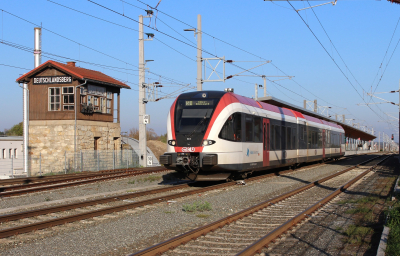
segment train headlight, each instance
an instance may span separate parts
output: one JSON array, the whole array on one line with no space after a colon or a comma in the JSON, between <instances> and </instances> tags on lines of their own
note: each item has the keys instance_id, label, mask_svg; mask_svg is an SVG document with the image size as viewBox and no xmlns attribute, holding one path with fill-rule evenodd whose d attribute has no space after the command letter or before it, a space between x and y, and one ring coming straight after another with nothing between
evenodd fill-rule
<instances>
[{"instance_id":1,"label":"train headlight","mask_svg":"<svg viewBox=\"0 0 400 256\"><path fill-rule=\"evenodd\" d=\"M205 146L212 145L216 143L214 140L204 140L203 142L203 146Z\"/></svg>"},{"instance_id":2,"label":"train headlight","mask_svg":"<svg viewBox=\"0 0 400 256\"><path fill-rule=\"evenodd\" d=\"M174 140L168 140L168 144L171 146L175 146L176 145L176 141Z\"/></svg>"}]
</instances>

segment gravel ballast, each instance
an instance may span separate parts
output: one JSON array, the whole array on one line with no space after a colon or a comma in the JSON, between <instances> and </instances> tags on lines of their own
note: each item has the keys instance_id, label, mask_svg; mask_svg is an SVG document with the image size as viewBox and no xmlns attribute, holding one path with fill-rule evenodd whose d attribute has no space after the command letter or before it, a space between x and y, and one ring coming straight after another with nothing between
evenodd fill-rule
<instances>
[{"instance_id":1,"label":"gravel ballast","mask_svg":"<svg viewBox=\"0 0 400 256\"><path fill-rule=\"evenodd\" d=\"M164 202L153 206L126 211L102 217L95 220L91 219L54 228L50 230L38 231L34 234L25 235L29 240L22 235L12 239L7 240L0 245L5 255L98 255L102 254L107 255L113 254L118 255L135 252L197 227L224 217L248 207L318 179L346 168L354 163L363 161L373 156L361 156L356 158L343 160L326 165L303 170L247 184L209 192L204 194L192 196L175 200L169 203ZM201 212L201 217L197 217L199 213L187 213L182 210L184 204L191 204L195 201L208 202L213 206L211 211ZM23 205L23 201L31 204L30 198L41 194L42 203L49 193L37 193L37 194L12 199L7 199L7 203L3 202L2 206L7 204L9 208L18 205ZM114 183L108 181L106 186L99 185L98 191L105 192L115 190L121 190L121 186L126 186L127 182L122 180ZM68 189L68 196L81 196L85 191L86 186ZM59 198L65 197L66 189L51 193L58 194ZM97 188L98 184L91 184L92 189ZM146 183L147 187L152 183Z\"/></svg>"}]
</instances>

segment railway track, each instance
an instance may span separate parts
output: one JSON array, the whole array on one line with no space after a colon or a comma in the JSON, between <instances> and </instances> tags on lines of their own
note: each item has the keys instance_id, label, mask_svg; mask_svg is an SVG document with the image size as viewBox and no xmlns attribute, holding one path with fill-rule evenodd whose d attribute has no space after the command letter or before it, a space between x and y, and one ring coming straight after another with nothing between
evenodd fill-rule
<instances>
[{"instance_id":1,"label":"railway track","mask_svg":"<svg viewBox=\"0 0 400 256\"><path fill-rule=\"evenodd\" d=\"M167 170L165 167L161 166L159 167L142 168L138 168L127 170L123 170L109 171L98 173L87 173L68 175L58 175L58 177L44 178L38 178L20 179L17 183L23 182L29 184L15 185L5 186L9 181L1 181L0 185L4 185L0 189L0 197L7 197L20 195L30 193L74 186L86 184L113 179L124 178L132 176L162 172Z\"/></svg>"},{"instance_id":2,"label":"railway track","mask_svg":"<svg viewBox=\"0 0 400 256\"><path fill-rule=\"evenodd\" d=\"M90 200L83 202L73 203L28 211L9 214L0 216L0 223L2 223L0 233L0 238L3 238L42 229L99 216L144 206L175 199L208 191L220 189L236 185L236 181L224 183L200 188L194 188L186 184L171 186L164 188L144 191L140 192L115 195L105 198ZM286 170L280 172L272 173L250 178L246 180L248 182L293 172L293 170ZM131 201L143 196L154 195L175 191L180 189L185 191L177 193L164 195L140 201ZM314 164L316 165L307 166L304 168L311 168L322 164Z\"/></svg>"},{"instance_id":3,"label":"railway track","mask_svg":"<svg viewBox=\"0 0 400 256\"><path fill-rule=\"evenodd\" d=\"M379 156L324 178L311 183L272 199L266 201L217 221L191 231L131 255L235 255L254 255L289 229L309 216L314 212L358 180L364 176L378 164L386 159L381 160ZM369 164L367 167L361 166Z\"/></svg>"},{"instance_id":4,"label":"railway track","mask_svg":"<svg viewBox=\"0 0 400 256\"><path fill-rule=\"evenodd\" d=\"M86 172L82 173L47 176L41 176L35 177L0 180L0 197L8 197L43 191L68 187L92 183L100 181L122 178L139 175L166 171L167 169L161 166L159 167L151 167L143 168L125 169L107 170L96 172ZM305 168L309 168L321 165L320 163L306 166ZM332 160L321 164L325 164L333 162Z\"/></svg>"}]
</instances>

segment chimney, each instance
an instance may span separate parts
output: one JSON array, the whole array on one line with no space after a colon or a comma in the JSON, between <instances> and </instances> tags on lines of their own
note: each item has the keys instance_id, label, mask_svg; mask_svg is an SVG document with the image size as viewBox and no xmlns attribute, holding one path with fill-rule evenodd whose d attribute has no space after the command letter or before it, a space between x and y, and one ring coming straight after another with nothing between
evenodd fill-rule
<instances>
[{"instance_id":1,"label":"chimney","mask_svg":"<svg viewBox=\"0 0 400 256\"><path fill-rule=\"evenodd\" d=\"M77 62L70 61L72 62L67 62L67 65L70 66L75 67L75 63Z\"/></svg>"}]
</instances>

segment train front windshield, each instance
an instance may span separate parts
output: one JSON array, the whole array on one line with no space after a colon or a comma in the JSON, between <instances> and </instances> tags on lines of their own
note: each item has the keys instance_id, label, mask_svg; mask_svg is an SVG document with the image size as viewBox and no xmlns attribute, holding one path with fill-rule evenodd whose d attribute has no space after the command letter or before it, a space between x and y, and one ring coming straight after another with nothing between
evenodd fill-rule
<instances>
[{"instance_id":1,"label":"train front windshield","mask_svg":"<svg viewBox=\"0 0 400 256\"><path fill-rule=\"evenodd\" d=\"M192 144L198 144L198 139L201 144L201 140L204 134L207 129L210 119L215 108L216 107L217 99L188 100L184 99L177 101L175 116L175 130L179 145L180 138L182 143L186 144L186 141L191 141L192 146L198 146Z\"/></svg>"}]
</instances>

